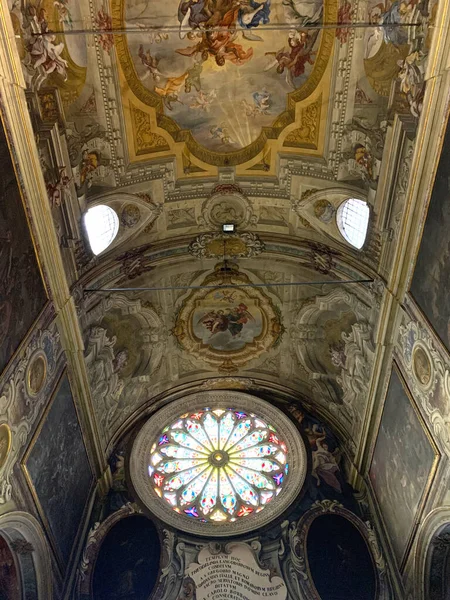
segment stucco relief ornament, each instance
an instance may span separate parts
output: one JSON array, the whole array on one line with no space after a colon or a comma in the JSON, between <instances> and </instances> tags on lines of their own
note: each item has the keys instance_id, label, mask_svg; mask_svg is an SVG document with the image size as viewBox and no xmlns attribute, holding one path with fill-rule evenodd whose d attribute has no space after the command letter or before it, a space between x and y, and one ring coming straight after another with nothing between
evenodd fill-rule
<instances>
[{"instance_id":1,"label":"stucco relief ornament","mask_svg":"<svg viewBox=\"0 0 450 600\"><path fill-rule=\"evenodd\" d=\"M211 274L206 277L202 283L202 288L193 290L183 301L178 311L172 332L182 350L225 373L232 373L265 354L279 345L284 331L280 310L274 304L272 300L261 288L239 287L251 283L248 277L239 271L238 266L220 263Z\"/></svg>"},{"instance_id":2,"label":"stucco relief ornament","mask_svg":"<svg viewBox=\"0 0 450 600\"><path fill-rule=\"evenodd\" d=\"M199 226L204 227L210 230L219 230L224 223L234 223L238 228L243 229L256 225L258 221L258 217L254 212L252 204L248 198L244 195L242 190L236 184L220 184L214 188L210 197L203 203L200 214L197 219Z\"/></svg>"},{"instance_id":3,"label":"stucco relief ornament","mask_svg":"<svg viewBox=\"0 0 450 600\"><path fill-rule=\"evenodd\" d=\"M14 466L21 450L27 442L37 418L50 393L50 388L53 384L53 377L56 371L57 363L62 351L57 330L52 326L51 330L37 331L25 351L23 358L17 362L14 370L10 378L6 380L0 391L0 505L10 501L12 493L12 485L11 478ZM45 357L46 371L46 376L45 380L34 395L30 394L27 378L30 366L37 356Z\"/></svg>"},{"instance_id":4,"label":"stucco relief ornament","mask_svg":"<svg viewBox=\"0 0 450 600\"><path fill-rule=\"evenodd\" d=\"M435 435L445 447L446 452L450 455L450 415L447 411L444 415L437 406L437 399L443 391L448 398L450 394L450 370L440 354L435 347L429 332L416 321L411 321L405 325L400 325L397 345L403 365L408 376L408 382L414 397L418 400Z\"/></svg>"},{"instance_id":5,"label":"stucco relief ornament","mask_svg":"<svg viewBox=\"0 0 450 600\"><path fill-rule=\"evenodd\" d=\"M372 339L371 327L369 323L365 322L360 322L352 325L352 330L348 335L343 332L342 337L345 345L344 349L345 361L340 374L337 378L337 382L341 388L343 392L342 400L351 418L353 428L356 429L363 415L363 405L366 395L372 371L375 350Z\"/></svg>"},{"instance_id":6,"label":"stucco relief ornament","mask_svg":"<svg viewBox=\"0 0 450 600\"><path fill-rule=\"evenodd\" d=\"M202 259L205 258L249 258L257 256L263 252L265 248L264 244L260 239L258 235L251 232L247 232L232 234L224 234L220 232L200 234L191 243L188 250L192 256Z\"/></svg>"},{"instance_id":7,"label":"stucco relief ornament","mask_svg":"<svg viewBox=\"0 0 450 600\"><path fill-rule=\"evenodd\" d=\"M101 327L93 327L91 330L85 359L92 392L102 430L106 432L115 416L118 406L118 400L125 384L120 377L120 371L126 363L127 357L123 352L115 353L114 349L116 338L109 339L106 330Z\"/></svg>"}]
</instances>

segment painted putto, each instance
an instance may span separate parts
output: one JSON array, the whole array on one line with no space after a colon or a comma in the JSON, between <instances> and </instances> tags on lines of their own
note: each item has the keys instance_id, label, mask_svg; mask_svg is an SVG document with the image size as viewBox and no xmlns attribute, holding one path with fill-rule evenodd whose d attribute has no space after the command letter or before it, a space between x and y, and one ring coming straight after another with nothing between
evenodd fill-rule
<instances>
[{"instance_id":1,"label":"painted putto","mask_svg":"<svg viewBox=\"0 0 450 600\"><path fill-rule=\"evenodd\" d=\"M128 4L124 12L125 26L130 29L165 28L158 37L149 37L147 31L127 36L127 44L135 72L141 83L155 95L155 102L162 101L165 113L174 119L182 129L190 130L196 140L209 149L222 152L240 149L252 143L258 136L264 126L271 126L274 121L286 108L286 95L301 87L309 78L313 70L319 50L321 34L317 27L323 20L324 6L322 0L307 2L296 0L247 0L240 2L233 0L171 0L167 3L151 1Z\"/></svg>"}]
</instances>

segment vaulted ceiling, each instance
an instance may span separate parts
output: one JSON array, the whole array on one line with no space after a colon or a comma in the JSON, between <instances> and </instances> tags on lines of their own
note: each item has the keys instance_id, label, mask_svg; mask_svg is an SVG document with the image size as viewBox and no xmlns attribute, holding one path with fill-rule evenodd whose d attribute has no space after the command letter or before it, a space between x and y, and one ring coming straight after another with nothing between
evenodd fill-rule
<instances>
[{"instance_id":1,"label":"vaulted ceiling","mask_svg":"<svg viewBox=\"0 0 450 600\"><path fill-rule=\"evenodd\" d=\"M98 2L13 2L10 11L52 215L68 281L76 299L94 410L103 447L107 447L129 421L173 388L228 386L272 390L298 397L332 421L354 452L363 431L383 288L392 268L392 241L399 230L409 172L407 163L414 149L424 103L425 79L438 3L395 3L383 9L376 3L274 1L258 3L200 0L196 2L115 0L108 6ZM110 248L93 258L81 217L89 207L108 204L119 216L119 231ZM338 230L337 209L350 196L367 201L370 208L369 234L361 251L353 248ZM231 334L227 326L237 306L245 304L244 319ZM225 239L220 226L230 220L237 231ZM229 315L221 333L217 314Z\"/></svg>"},{"instance_id":2,"label":"vaulted ceiling","mask_svg":"<svg viewBox=\"0 0 450 600\"><path fill-rule=\"evenodd\" d=\"M23 187L48 293L53 301L74 386L81 400L82 425L91 441L90 451L99 479L114 444L138 420L168 400L199 389L241 389L300 403L332 424L354 469L354 482L367 465L398 322L398 307L408 287L447 115L448 77L448 3L414 2L264 0L260 2L225 0L125 0L99 1L9 0L2 17L5 25L1 87L7 131ZM110 246L98 256L92 254L83 218L87 210L98 205L108 205L118 216L118 231ZM340 208L349 197L366 202L371 214L363 248L354 248L339 230ZM236 225L234 233L222 233L224 222Z\"/></svg>"}]
</instances>

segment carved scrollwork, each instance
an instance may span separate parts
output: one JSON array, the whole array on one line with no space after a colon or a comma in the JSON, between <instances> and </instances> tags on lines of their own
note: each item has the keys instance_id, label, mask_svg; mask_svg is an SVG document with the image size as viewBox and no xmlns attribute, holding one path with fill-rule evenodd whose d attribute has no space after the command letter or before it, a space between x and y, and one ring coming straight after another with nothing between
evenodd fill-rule
<instances>
[{"instance_id":1,"label":"carved scrollwork","mask_svg":"<svg viewBox=\"0 0 450 600\"><path fill-rule=\"evenodd\" d=\"M21 450L26 443L31 433L33 426L50 394L57 370L57 362L62 353L59 335L55 325L49 329L36 332L25 351L23 358L19 360L11 376L0 390L0 425L7 424L10 431L10 447L0 466L0 505L11 500L12 488L11 478L14 465ZM29 365L35 361L36 357L43 358L45 366L45 378L35 394L27 383L27 375L29 375Z\"/></svg>"},{"instance_id":2,"label":"carved scrollwork","mask_svg":"<svg viewBox=\"0 0 450 600\"><path fill-rule=\"evenodd\" d=\"M191 243L188 249L191 255L199 259L208 258L250 258L261 254L264 250L265 246L257 234L250 232L238 232L234 234L225 234L218 232L200 234Z\"/></svg>"},{"instance_id":3,"label":"carved scrollwork","mask_svg":"<svg viewBox=\"0 0 450 600\"><path fill-rule=\"evenodd\" d=\"M420 405L436 437L442 444L447 454L450 455L450 414L446 398L450 397L450 368L436 348L430 333L416 321L412 320L405 324L400 325L397 347L401 362L406 374L411 391L414 397ZM419 358L422 354L426 359L421 358L419 363Z\"/></svg>"}]
</instances>

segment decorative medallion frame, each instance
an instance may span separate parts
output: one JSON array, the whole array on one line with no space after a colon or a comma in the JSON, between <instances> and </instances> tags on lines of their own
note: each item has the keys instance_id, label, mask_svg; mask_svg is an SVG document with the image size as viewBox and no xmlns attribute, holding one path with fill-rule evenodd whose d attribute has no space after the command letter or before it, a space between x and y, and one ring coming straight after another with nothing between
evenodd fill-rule
<instances>
[{"instance_id":1,"label":"decorative medallion frame","mask_svg":"<svg viewBox=\"0 0 450 600\"><path fill-rule=\"evenodd\" d=\"M208 537L230 537L244 534L268 525L288 509L301 492L307 474L307 452L302 438L294 422L279 409L266 402L248 394L231 391L211 391L197 393L175 401L164 407L147 421L137 435L131 452L128 473L135 492L141 504L155 517L169 526L193 535ZM213 408L225 408L232 407L236 409L255 413L261 419L269 422L276 430L281 432L288 449L289 463L289 477L280 494L259 513L241 518L234 522L218 523L203 523L176 512L164 501L156 495L150 483L148 471L150 456L150 449L164 427L186 411L197 411L206 407Z\"/></svg>"},{"instance_id":2,"label":"decorative medallion frame","mask_svg":"<svg viewBox=\"0 0 450 600\"><path fill-rule=\"evenodd\" d=\"M307 539L310 527L316 518L328 514L340 516L348 520L358 531L366 544L368 552L372 560L376 583L376 589L374 600L389 600L391 596L386 562L382 554L375 531L370 522L364 522L351 512L343 507L338 501L332 500L316 501L309 510L301 517L297 523L292 523L288 534L291 551L288 563L293 566L297 574L298 585L308 600L321 600L313 581L309 566L307 551ZM289 579L285 573L285 580Z\"/></svg>"}]
</instances>

